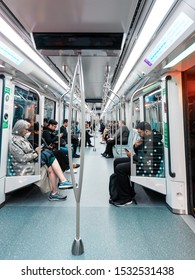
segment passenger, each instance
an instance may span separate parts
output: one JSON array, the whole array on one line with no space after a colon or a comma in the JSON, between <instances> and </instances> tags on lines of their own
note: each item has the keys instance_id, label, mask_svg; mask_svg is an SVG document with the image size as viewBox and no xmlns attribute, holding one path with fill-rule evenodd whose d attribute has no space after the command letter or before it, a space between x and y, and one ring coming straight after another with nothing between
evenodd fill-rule
<instances>
[{"instance_id":1,"label":"passenger","mask_svg":"<svg viewBox=\"0 0 195 280\"><path fill-rule=\"evenodd\" d=\"M79 138L80 132L80 130L79 123L80 122L76 121L75 126L75 133Z\"/></svg>"},{"instance_id":2,"label":"passenger","mask_svg":"<svg viewBox=\"0 0 195 280\"><path fill-rule=\"evenodd\" d=\"M102 139L100 143L102 144L106 144L106 143L110 136L109 135L110 130L107 128L105 128L102 134L102 138L101 136Z\"/></svg>"},{"instance_id":3,"label":"passenger","mask_svg":"<svg viewBox=\"0 0 195 280\"><path fill-rule=\"evenodd\" d=\"M115 137L117 140L117 144L120 144L120 126L119 128L114 135L113 138L108 138L106 148L104 152L104 153L100 154L106 158L114 158L112 149L115 144ZM121 121L122 127L122 144L127 144L128 140L129 131L126 125L125 126L125 121Z\"/></svg>"},{"instance_id":4,"label":"passenger","mask_svg":"<svg viewBox=\"0 0 195 280\"><path fill-rule=\"evenodd\" d=\"M102 120L100 120L100 129L99 130L101 133L102 134L105 128L105 126Z\"/></svg>"},{"instance_id":5,"label":"passenger","mask_svg":"<svg viewBox=\"0 0 195 280\"><path fill-rule=\"evenodd\" d=\"M47 165L48 169L49 177L51 185L51 191L48 198L50 201L59 200L64 200L68 197L58 194L56 188L56 178L58 178L60 182L59 185L59 189L68 189L73 188L72 183L67 180L64 175L60 167L58 162L52 152L50 153L45 153L42 149L42 147L38 147L34 150L30 143L27 139L29 135L28 129L30 125L27 121L23 120L18 120L15 124L12 131L12 138L9 144L9 149L11 156L12 163L15 173L20 176L29 175L35 175L35 163L38 159L38 152L41 151L41 163Z\"/></svg>"},{"instance_id":6,"label":"passenger","mask_svg":"<svg viewBox=\"0 0 195 280\"><path fill-rule=\"evenodd\" d=\"M58 150L58 144L59 138L57 134L56 129L58 122L52 119L50 121L49 119L48 125L43 132L42 136L45 141L49 147L50 146L53 150ZM63 138L63 133L60 133L60 149L65 155L66 157L68 154L68 148L64 146L66 144Z\"/></svg>"},{"instance_id":7,"label":"passenger","mask_svg":"<svg viewBox=\"0 0 195 280\"><path fill-rule=\"evenodd\" d=\"M163 154L163 150L162 135L158 132L154 130L152 131L149 123L145 122L140 122L137 127L138 134L142 139L137 140L133 146L135 154L132 159L136 162L136 168L138 176L155 176L158 172ZM133 184L129 181L130 171L130 161L131 155L130 151L125 150L128 157L126 158L118 158L114 160L114 172L117 176L118 193L119 199L115 201L110 200L110 203L116 206L124 206L132 203L135 195Z\"/></svg>"},{"instance_id":8,"label":"passenger","mask_svg":"<svg viewBox=\"0 0 195 280\"><path fill-rule=\"evenodd\" d=\"M91 147L95 147L91 144L91 139L89 138L93 137L90 127L90 126L89 122L86 122L85 127L85 131L86 135L85 140L85 146L89 145L87 146Z\"/></svg>"},{"instance_id":9,"label":"passenger","mask_svg":"<svg viewBox=\"0 0 195 280\"><path fill-rule=\"evenodd\" d=\"M43 121L43 128L42 126L43 130L47 129L48 125L48 118L44 118Z\"/></svg>"},{"instance_id":10,"label":"passenger","mask_svg":"<svg viewBox=\"0 0 195 280\"><path fill-rule=\"evenodd\" d=\"M60 150L54 149L56 150L54 150L47 145L46 141L42 138L41 139L41 143L44 147L44 149L48 149L52 150L54 155L58 161L63 172L68 171L70 167L69 164L69 160L67 156ZM31 142L32 141L28 140L30 141L34 149L39 146L39 134L40 132L39 127L39 123L37 122L35 123L34 124L34 141Z\"/></svg>"},{"instance_id":11,"label":"passenger","mask_svg":"<svg viewBox=\"0 0 195 280\"><path fill-rule=\"evenodd\" d=\"M53 120L49 120L48 127L43 132L42 137L46 143L53 151L59 162L60 166L63 166L64 164L64 160L67 162L68 160L67 153L68 155L68 149L69 148L60 146L60 150L58 150L58 136L56 133L57 121ZM73 168L77 168L81 166L80 165L75 163L73 164ZM60 143L62 139L63 141L63 133L60 133ZM62 159L61 161L62 153L61 153L62 151L64 155L64 159Z\"/></svg>"},{"instance_id":12,"label":"passenger","mask_svg":"<svg viewBox=\"0 0 195 280\"><path fill-rule=\"evenodd\" d=\"M43 132L43 135L42 136L46 142L49 147L49 145L53 146L53 148L57 145L58 141L58 136L56 132L56 129L58 122L52 119L50 119L48 123L48 125ZM61 132L60 137L60 139L63 135Z\"/></svg>"},{"instance_id":13,"label":"passenger","mask_svg":"<svg viewBox=\"0 0 195 280\"><path fill-rule=\"evenodd\" d=\"M79 145L78 135L76 135L75 130L74 122L72 122L71 131L71 141L73 148L73 158L81 158L79 157L81 156L76 153L78 145ZM68 119L64 119L63 125L60 128L60 134L62 134L62 138L64 141L65 145L68 144L68 133L67 129L68 125Z\"/></svg>"}]
</instances>

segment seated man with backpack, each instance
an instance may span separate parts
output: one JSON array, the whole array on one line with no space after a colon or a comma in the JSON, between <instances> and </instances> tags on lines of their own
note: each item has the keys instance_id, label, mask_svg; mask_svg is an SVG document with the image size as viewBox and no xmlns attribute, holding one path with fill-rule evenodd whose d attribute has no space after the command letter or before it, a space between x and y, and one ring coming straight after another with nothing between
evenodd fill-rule
<instances>
[{"instance_id":1,"label":"seated man with backpack","mask_svg":"<svg viewBox=\"0 0 195 280\"><path fill-rule=\"evenodd\" d=\"M163 156L163 150L162 135L158 132L154 130L152 131L150 124L146 122L140 122L137 127L138 134L142 138L136 141L133 147L135 154L132 159L136 162L136 169L137 175L142 176L156 176L160 167L161 160ZM131 154L127 149L126 152L127 158L119 158L115 159L114 164L114 174L111 175L109 188L110 192L110 198L109 202L115 206L119 207L127 205L132 204L134 199L135 193L133 184L130 181L129 177L131 173L130 167L131 159Z\"/></svg>"}]
</instances>

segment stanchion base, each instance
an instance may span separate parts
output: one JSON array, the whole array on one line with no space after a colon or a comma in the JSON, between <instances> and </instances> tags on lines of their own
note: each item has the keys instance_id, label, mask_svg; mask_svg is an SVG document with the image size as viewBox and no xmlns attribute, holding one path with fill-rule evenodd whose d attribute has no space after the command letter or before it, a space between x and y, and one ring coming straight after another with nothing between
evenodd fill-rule
<instances>
[{"instance_id":1,"label":"stanchion base","mask_svg":"<svg viewBox=\"0 0 195 280\"><path fill-rule=\"evenodd\" d=\"M93 148L93 151L96 151L96 148Z\"/></svg>"},{"instance_id":2,"label":"stanchion base","mask_svg":"<svg viewBox=\"0 0 195 280\"><path fill-rule=\"evenodd\" d=\"M72 254L75 255L82 255L84 252L84 248L83 243L81 239L76 239L73 241L72 248Z\"/></svg>"}]
</instances>

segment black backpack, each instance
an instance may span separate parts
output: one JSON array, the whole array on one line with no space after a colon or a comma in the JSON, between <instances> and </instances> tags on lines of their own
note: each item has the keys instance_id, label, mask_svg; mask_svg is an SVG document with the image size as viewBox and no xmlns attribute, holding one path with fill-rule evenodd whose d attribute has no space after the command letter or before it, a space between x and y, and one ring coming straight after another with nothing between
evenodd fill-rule
<instances>
[{"instance_id":1,"label":"black backpack","mask_svg":"<svg viewBox=\"0 0 195 280\"><path fill-rule=\"evenodd\" d=\"M110 199L115 202L116 201L120 200L120 198L118 190L119 188L117 178L117 176L114 172L110 177L109 185L109 189ZM136 205L137 203L135 199L135 195L136 195L134 188L134 183L131 182L131 194L132 200L133 200Z\"/></svg>"},{"instance_id":2,"label":"black backpack","mask_svg":"<svg viewBox=\"0 0 195 280\"><path fill-rule=\"evenodd\" d=\"M117 180L117 176L114 172L110 177L109 185L109 189L110 199L113 201L117 201L119 199L118 194L118 189Z\"/></svg>"}]
</instances>

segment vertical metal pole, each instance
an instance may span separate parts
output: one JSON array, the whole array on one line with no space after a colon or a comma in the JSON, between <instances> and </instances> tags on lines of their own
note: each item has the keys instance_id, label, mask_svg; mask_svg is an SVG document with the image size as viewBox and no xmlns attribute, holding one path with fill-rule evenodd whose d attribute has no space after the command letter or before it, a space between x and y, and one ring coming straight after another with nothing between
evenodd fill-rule
<instances>
[{"instance_id":1,"label":"vertical metal pole","mask_svg":"<svg viewBox=\"0 0 195 280\"><path fill-rule=\"evenodd\" d=\"M93 133L95 134L93 134L94 136L94 146L93 151L96 151L96 125L95 120L96 116L95 111L95 103L93 108L92 123L92 132L93 130L93 125L95 125L95 129Z\"/></svg>"},{"instance_id":2,"label":"vertical metal pole","mask_svg":"<svg viewBox=\"0 0 195 280\"><path fill-rule=\"evenodd\" d=\"M77 64L74 75L72 91L71 100L70 104L71 103L73 102L73 92L75 84L76 76L78 73L79 75L79 79L81 94L81 139L80 166L79 183L80 184L76 185L73 171L72 162L72 157L70 161L70 157L69 155L70 164L71 176L73 184L75 198L76 200L76 236L73 242L72 247L72 254L75 255L80 255L84 253L84 248L82 240L80 236L80 201L82 186L83 178L84 164L84 160L85 138L85 96L84 89L83 72L81 60L81 58L79 55ZM70 107L69 116L70 118L71 116L72 107ZM72 137L70 135L70 131L68 131L68 137ZM71 148L69 144L69 148L70 154L71 156ZM68 139L68 141L70 144L70 139ZM69 130L71 129L68 126Z\"/></svg>"},{"instance_id":3,"label":"vertical metal pole","mask_svg":"<svg viewBox=\"0 0 195 280\"><path fill-rule=\"evenodd\" d=\"M122 158L122 108L121 99L119 99L120 103L119 111L120 109L119 113L120 125L120 155Z\"/></svg>"},{"instance_id":4,"label":"vertical metal pole","mask_svg":"<svg viewBox=\"0 0 195 280\"><path fill-rule=\"evenodd\" d=\"M67 94L70 92L70 89L69 89L60 97L59 102L59 123L58 136L58 140L59 138L58 143L58 149L60 149L60 127L62 123L62 117L61 119L62 113L61 106L62 106L61 102L62 104L62 100L65 96ZM64 106L64 103L63 104Z\"/></svg>"}]
</instances>

